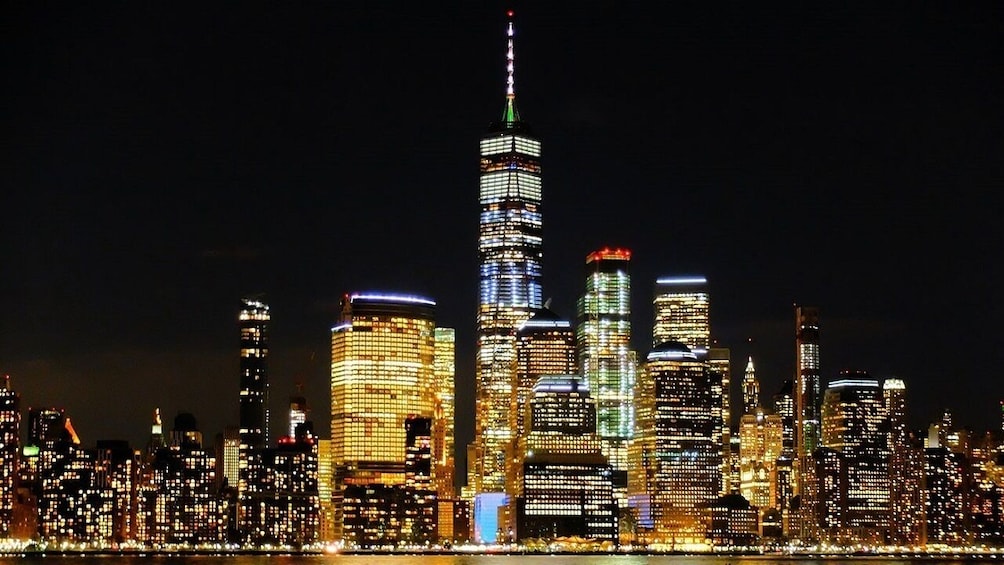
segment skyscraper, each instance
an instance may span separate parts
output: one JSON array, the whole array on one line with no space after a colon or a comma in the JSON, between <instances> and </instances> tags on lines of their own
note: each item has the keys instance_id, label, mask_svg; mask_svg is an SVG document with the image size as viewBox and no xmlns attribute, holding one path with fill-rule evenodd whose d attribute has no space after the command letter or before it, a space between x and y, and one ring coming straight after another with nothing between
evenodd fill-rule
<instances>
[{"instance_id":1,"label":"skyscraper","mask_svg":"<svg viewBox=\"0 0 1004 565\"><path fill-rule=\"evenodd\" d=\"M529 318L531 310L542 306L541 270L542 242L540 143L520 116L515 103L514 72L514 27L510 10L506 34L507 38L506 62L507 79L505 106L501 118L480 141L479 305L477 323L475 426L475 493L504 493L506 477L506 453L512 439L509 414L514 377L516 329Z\"/></svg>"},{"instance_id":2,"label":"skyscraper","mask_svg":"<svg viewBox=\"0 0 1004 565\"><path fill-rule=\"evenodd\" d=\"M707 288L707 279L702 276L679 276L675 277L662 277L656 280L654 303L655 318L653 328L653 347L668 341L675 341L683 344L700 357L703 351L707 350L710 344L710 325L709 320L710 300Z\"/></svg>"},{"instance_id":3,"label":"skyscraper","mask_svg":"<svg viewBox=\"0 0 1004 565\"><path fill-rule=\"evenodd\" d=\"M434 351L435 396L433 424L433 441L432 452L435 460L434 471L435 482L434 489L440 499L452 499L455 495L455 368L456 364L455 345L455 329L438 327L434 331L435 342Z\"/></svg>"},{"instance_id":4,"label":"skyscraper","mask_svg":"<svg viewBox=\"0 0 1004 565\"><path fill-rule=\"evenodd\" d=\"M838 453L842 458L847 470L846 514L841 525L845 532L852 531L859 541L872 542L884 539L889 523L889 485L885 403L879 383L865 372L841 372L841 378L830 383L826 391L822 405L822 445Z\"/></svg>"},{"instance_id":5,"label":"skyscraper","mask_svg":"<svg viewBox=\"0 0 1004 565\"><path fill-rule=\"evenodd\" d=\"M288 438L295 438L297 434L296 429L298 425L303 424L307 421L308 406L305 398L302 393L302 385L298 385L298 393L289 398L288 429Z\"/></svg>"},{"instance_id":6,"label":"skyscraper","mask_svg":"<svg viewBox=\"0 0 1004 565\"><path fill-rule=\"evenodd\" d=\"M544 539L552 542L557 538L575 537L612 542L616 541L618 532L617 505L614 498L611 471L596 434L596 407L585 384L578 375L547 375L540 378L533 388L527 419L527 432L520 442L520 451L527 455L521 462L520 478L516 492L518 497L517 539Z\"/></svg>"},{"instance_id":7,"label":"skyscraper","mask_svg":"<svg viewBox=\"0 0 1004 565\"><path fill-rule=\"evenodd\" d=\"M630 297L630 276L628 270L631 254L629 250L605 248L588 255L586 259L586 279L585 292L578 302L578 320L577 335L581 371L589 389L593 391L597 406L597 430L604 452L615 472L614 481L621 503L626 503L628 444L633 436L635 423L634 391L637 369L636 353L631 350Z\"/></svg>"},{"instance_id":8,"label":"skyscraper","mask_svg":"<svg viewBox=\"0 0 1004 565\"><path fill-rule=\"evenodd\" d=\"M343 298L341 322L332 328L331 383L331 454L334 478L335 520L336 538L340 538L338 501L346 486L377 484L392 486L404 484L405 478L406 419L411 416L432 418L435 404L434 329L435 302L422 297L396 294L360 293Z\"/></svg>"},{"instance_id":9,"label":"skyscraper","mask_svg":"<svg viewBox=\"0 0 1004 565\"><path fill-rule=\"evenodd\" d=\"M809 456L819 446L820 436L820 380L819 309L814 307L795 306L796 334L796 417L798 421L796 431L799 456Z\"/></svg>"},{"instance_id":10,"label":"skyscraper","mask_svg":"<svg viewBox=\"0 0 1004 565\"><path fill-rule=\"evenodd\" d=\"M11 525L13 512L15 488L20 450L20 443L19 439L20 427L19 395L10 388L10 376L5 376L2 388L0 388L0 538L7 537Z\"/></svg>"},{"instance_id":11,"label":"skyscraper","mask_svg":"<svg viewBox=\"0 0 1004 565\"><path fill-rule=\"evenodd\" d=\"M270 316L269 305L254 298L243 298L239 318L241 346L240 374L239 420L242 450L249 448L262 448L268 443L268 354L269 350L268 327Z\"/></svg>"},{"instance_id":12,"label":"skyscraper","mask_svg":"<svg viewBox=\"0 0 1004 565\"><path fill-rule=\"evenodd\" d=\"M756 377L754 364L750 356L745 371L742 386L744 409L743 414L756 414L756 409L760 406L759 391L759 382Z\"/></svg>"},{"instance_id":13,"label":"skyscraper","mask_svg":"<svg viewBox=\"0 0 1004 565\"><path fill-rule=\"evenodd\" d=\"M721 483L721 453L715 435L714 399L707 372L707 365L684 345L678 342L666 342L649 352L644 370L640 374L638 390L638 420L635 437L631 447L631 476L629 490L631 506L637 511L639 527L653 543L678 545L703 542L706 536L703 506L717 498Z\"/></svg>"},{"instance_id":14,"label":"skyscraper","mask_svg":"<svg viewBox=\"0 0 1004 565\"><path fill-rule=\"evenodd\" d=\"M924 469L924 456L922 447L913 445L906 420L906 386L904 380L891 378L883 382L884 407L888 420L887 433L887 444L889 452L888 474L890 499L889 504L890 528L891 540L903 545L919 545L923 539L924 511L923 481Z\"/></svg>"}]
</instances>

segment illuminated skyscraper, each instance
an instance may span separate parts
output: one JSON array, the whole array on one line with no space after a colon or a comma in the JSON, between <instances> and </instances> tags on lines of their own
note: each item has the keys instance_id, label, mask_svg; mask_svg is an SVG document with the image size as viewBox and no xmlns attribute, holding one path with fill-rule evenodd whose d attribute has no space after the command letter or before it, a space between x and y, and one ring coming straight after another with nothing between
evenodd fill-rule
<instances>
[{"instance_id":1,"label":"illuminated skyscraper","mask_svg":"<svg viewBox=\"0 0 1004 565\"><path fill-rule=\"evenodd\" d=\"M890 501L889 508L891 541L904 545L918 545L923 541L924 512L923 484L924 466L924 458L922 447L913 445L907 425L906 416L906 385L902 379L886 379L883 384L884 407L888 418L887 435L887 444L889 452L889 464L888 468Z\"/></svg>"},{"instance_id":2,"label":"illuminated skyscraper","mask_svg":"<svg viewBox=\"0 0 1004 565\"><path fill-rule=\"evenodd\" d=\"M608 248L589 254L586 259L587 276L584 295L578 300L578 320L577 335L581 371L589 389L593 391L597 406L597 430L604 452L615 472L614 481L621 503L626 503L628 444L633 436L635 423L634 389L636 380L637 364L636 353L631 350L630 297L630 278L628 270L631 254L629 250Z\"/></svg>"},{"instance_id":3,"label":"illuminated skyscraper","mask_svg":"<svg viewBox=\"0 0 1004 565\"><path fill-rule=\"evenodd\" d=\"M781 418L782 436L781 454L775 464L775 473L772 479L772 491L774 495L772 506L782 513L784 527L786 532L790 523L790 502L795 493L796 482L795 471L795 404L792 380L788 379L783 383L779 392L774 395L773 400L775 413Z\"/></svg>"},{"instance_id":4,"label":"illuminated skyscraper","mask_svg":"<svg viewBox=\"0 0 1004 565\"><path fill-rule=\"evenodd\" d=\"M795 306L796 332L796 412L797 424L796 431L799 456L808 456L819 446L820 436L820 390L819 312L818 308L811 307Z\"/></svg>"},{"instance_id":5,"label":"illuminated skyscraper","mask_svg":"<svg viewBox=\"0 0 1004 565\"><path fill-rule=\"evenodd\" d=\"M703 508L717 498L721 483L721 452L714 437L716 400L711 391L706 364L680 342L666 342L649 352L644 370L640 373L638 391L638 419L635 438L631 446L630 504L638 512L638 523L648 539L655 543L682 545L704 542L706 531Z\"/></svg>"},{"instance_id":6,"label":"illuminated skyscraper","mask_svg":"<svg viewBox=\"0 0 1004 565\"><path fill-rule=\"evenodd\" d=\"M362 293L344 297L341 322L332 328L331 385L331 453L334 477L336 537L340 538L338 498L348 485L401 485L405 482L406 439L405 422L409 416L432 418L436 401L434 316L436 302L420 297L392 294Z\"/></svg>"},{"instance_id":7,"label":"illuminated skyscraper","mask_svg":"<svg viewBox=\"0 0 1004 565\"><path fill-rule=\"evenodd\" d=\"M520 450L524 455L515 493L518 497L517 538L554 540L560 537L575 537L612 542L617 540L618 526L617 520L618 512L613 492L612 471L601 450L601 444L596 434L596 405L582 379L577 375L549 375L540 377L533 389L527 413L527 432L520 442Z\"/></svg>"},{"instance_id":8,"label":"illuminated skyscraper","mask_svg":"<svg viewBox=\"0 0 1004 565\"><path fill-rule=\"evenodd\" d=\"M702 276L681 276L677 277L660 277L656 283L654 303L655 318L653 328L653 347L668 341L675 341L683 344L700 357L703 351L707 350L710 345L710 330L709 315L710 303L706 278Z\"/></svg>"},{"instance_id":9,"label":"illuminated skyscraper","mask_svg":"<svg viewBox=\"0 0 1004 565\"><path fill-rule=\"evenodd\" d=\"M19 395L10 388L10 376L5 376L3 386L0 390L0 538L7 537L11 526L14 505L15 485L18 469L18 464L20 453L20 443L19 439L20 427Z\"/></svg>"},{"instance_id":10,"label":"illuminated skyscraper","mask_svg":"<svg viewBox=\"0 0 1004 565\"><path fill-rule=\"evenodd\" d=\"M477 320L475 446L476 463L474 491L478 493L504 493L506 477L506 453L513 437L509 415L514 378L516 329L529 318L531 311L542 306L541 272L542 242L540 145L516 109L514 82L514 28L510 11L507 32L507 83L505 109L500 119L480 141L479 307Z\"/></svg>"},{"instance_id":11,"label":"illuminated skyscraper","mask_svg":"<svg viewBox=\"0 0 1004 565\"><path fill-rule=\"evenodd\" d=\"M435 462L433 474L435 478L434 489L440 499L452 499L455 495L454 477L455 473L455 329L438 327L434 331L435 341L434 363L435 383L435 401L433 423L433 442L432 451Z\"/></svg>"},{"instance_id":12,"label":"illuminated skyscraper","mask_svg":"<svg viewBox=\"0 0 1004 565\"><path fill-rule=\"evenodd\" d=\"M730 394L730 349L721 347L712 347L708 350L707 359L710 385L712 390L713 397L721 400L714 401L716 420L714 434L716 438L720 438L718 445L721 453L722 469L722 484L719 493L723 495L739 492L739 480L733 481L730 469L732 468L731 429ZM738 470L738 462L734 467ZM738 477L738 471L734 474Z\"/></svg>"},{"instance_id":13,"label":"illuminated skyscraper","mask_svg":"<svg viewBox=\"0 0 1004 565\"><path fill-rule=\"evenodd\" d=\"M575 335L570 323L546 308L535 311L531 318L517 330L517 358L516 385L513 390L513 397L510 412L510 426L514 433L513 452L509 472L509 485L507 492L516 493L519 487L521 471L525 454L518 446L529 430L526 425L527 411L536 385L540 377L547 375L568 375L578 372L576 360Z\"/></svg>"},{"instance_id":14,"label":"illuminated skyscraper","mask_svg":"<svg viewBox=\"0 0 1004 565\"><path fill-rule=\"evenodd\" d=\"M268 305L256 299L244 298L239 316L239 323L241 336L240 381L241 387L239 409L239 420L242 450L249 448L263 448L268 442L268 353L269 349L268 330L270 314Z\"/></svg>"},{"instance_id":15,"label":"illuminated skyscraper","mask_svg":"<svg viewBox=\"0 0 1004 565\"><path fill-rule=\"evenodd\" d=\"M754 364L750 356L745 371L742 386L744 409L744 414L756 414L756 409L760 406L759 393L759 382L756 377Z\"/></svg>"},{"instance_id":16,"label":"illuminated skyscraper","mask_svg":"<svg viewBox=\"0 0 1004 565\"><path fill-rule=\"evenodd\" d=\"M756 407L753 413L744 414L740 420L740 447L741 493L749 502L763 511L772 507L776 498L772 481L775 475L776 462L782 451L782 422L780 416L768 413L761 407Z\"/></svg>"},{"instance_id":17,"label":"illuminated skyscraper","mask_svg":"<svg viewBox=\"0 0 1004 565\"><path fill-rule=\"evenodd\" d=\"M853 531L858 541L869 542L882 540L887 532L889 521L889 485L885 403L879 383L865 372L841 372L841 378L830 383L826 391L822 405L822 445L841 454L847 470L847 513L841 526L847 531Z\"/></svg>"}]
</instances>

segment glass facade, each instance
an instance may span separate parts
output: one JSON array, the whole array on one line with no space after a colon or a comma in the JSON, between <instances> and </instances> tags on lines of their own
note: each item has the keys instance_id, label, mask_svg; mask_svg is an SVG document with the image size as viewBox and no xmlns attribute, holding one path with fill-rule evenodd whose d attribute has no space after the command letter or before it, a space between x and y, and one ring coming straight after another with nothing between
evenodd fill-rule
<instances>
[{"instance_id":1,"label":"glass facade","mask_svg":"<svg viewBox=\"0 0 1004 565\"><path fill-rule=\"evenodd\" d=\"M586 277L585 292L578 302L578 321L577 334L580 364L583 376L596 401L597 409L597 433L602 443L604 454L619 477L615 477L615 482L621 489L622 500L626 483L628 444L633 436L635 424L635 408L634 397L637 368L636 353L631 349L630 298L630 278L628 270L631 254L630 250L606 248L589 254L586 259Z\"/></svg>"},{"instance_id":2,"label":"glass facade","mask_svg":"<svg viewBox=\"0 0 1004 565\"><path fill-rule=\"evenodd\" d=\"M480 142L479 237L479 306L477 319L475 447L476 467L474 475L476 492L505 492L507 452L513 438L509 416L515 365L515 330L530 317L531 310L542 307L541 270L542 240L540 142L532 135L516 109L514 87L514 28L510 20L507 30L507 96L502 120L496 123Z\"/></svg>"},{"instance_id":3,"label":"glass facade","mask_svg":"<svg viewBox=\"0 0 1004 565\"><path fill-rule=\"evenodd\" d=\"M648 354L646 366L639 378L638 423L631 451L632 461L629 488L631 504L638 510L641 533L650 543L665 544L703 543L706 531L705 507L717 498L721 482L721 452L714 434L716 417L714 411L717 400L713 397L705 364L684 345L677 342L665 342Z\"/></svg>"},{"instance_id":4,"label":"glass facade","mask_svg":"<svg viewBox=\"0 0 1004 565\"><path fill-rule=\"evenodd\" d=\"M20 453L20 408L19 395L11 389L9 376L5 376L3 386L0 390L0 538L7 537L10 531L13 515L15 489Z\"/></svg>"},{"instance_id":5,"label":"glass facade","mask_svg":"<svg viewBox=\"0 0 1004 565\"><path fill-rule=\"evenodd\" d=\"M682 343L699 355L710 347L710 327L709 318L710 302L706 278L702 276L678 276L676 277L662 277L656 280L654 303L655 318L653 328L653 348L668 340Z\"/></svg>"},{"instance_id":6,"label":"glass facade","mask_svg":"<svg viewBox=\"0 0 1004 565\"><path fill-rule=\"evenodd\" d=\"M435 490L440 498L452 498L455 494L455 368L456 364L455 343L455 329L438 327L434 329L435 342L434 351L435 399L433 423L434 435L432 452L435 459L434 474Z\"/></svg>"},{"instance_id":7,"label":"glass facade","mask_svg":"<svg viewBox=\"0 0 1004 565\"><path fill-rule=\"evenodd\" d=\"M796 416L798 420L796 431L799 456L809 456L820 444L820 410L821 388L819 326L819 309L814 307L795 306L796 330Z\"/></svg>"},{"instance_id":8,"label":"glass facade","mask_svg":"<svg viewBox=\"0 0 1004 565\"><path fill-rule=\"evenodd\" d=\"M335 536L340 536L338 511L341 494L348 485L401 485L405 482L406 436L405 422L410 417L433 418L436 403L434 302L421 297L394 294L362 293L344 297L341 322L332 329L331 384L331 461L334 476Z\"/></svg>"}]
</instances>

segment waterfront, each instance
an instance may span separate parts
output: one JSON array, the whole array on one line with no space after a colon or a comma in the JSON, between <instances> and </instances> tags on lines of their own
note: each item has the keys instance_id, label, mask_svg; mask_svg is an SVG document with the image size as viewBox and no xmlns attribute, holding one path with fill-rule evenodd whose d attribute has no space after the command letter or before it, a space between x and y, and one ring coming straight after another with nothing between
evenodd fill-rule
<instances>
[{"instance_id":1,"label":"waterfront","mask_svg":"<svg viewBox=\"0 0 1004 565\"><path fill-rule=\"evenodd\" d=\"M621 555L617 554L589 555L523 555L455 554L446 555L414 554L377 555L368 554L344 555L190 555L164 554L110 555L76 555L32 554L33 555L0 557L2 563L79 564L85 561L100 561L100 565L132 565L140 561L145 565L769 565L774 562L789 565L822 565L834 563L863 563L879 561L889 565L906 565L939 563L988 562L1004 561L1004 556L930 556L903 558L880 556L822 556L818 557L773 555L738 556L654 555Z\"/></svg>"}]
</instances>

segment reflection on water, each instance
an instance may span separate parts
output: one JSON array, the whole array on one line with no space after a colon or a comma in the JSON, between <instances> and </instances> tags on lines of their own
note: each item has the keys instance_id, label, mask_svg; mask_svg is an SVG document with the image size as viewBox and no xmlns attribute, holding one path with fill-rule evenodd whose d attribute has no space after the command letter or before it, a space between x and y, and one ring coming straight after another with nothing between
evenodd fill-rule
<instances>
[{"instance_id":1,"label":"reflection on water","mask_svg":"<svg viewBox=\"0 0 1004 565\"><path fill-rule=\"evenodd\" d=\"M770 565L777 562L786 565L866 565L877 562L887 565L902 565L972 563L972 559L936 559L932 558L896 559L873 557L818 558L814 559L767 556L699 556L633 555L368 555L280 556L249 555L229 556L55 556L0 557L0 563L48 565ZM986 563L1000 561L1004 564L1004 559L985 559Z\"/></svg>"}]
</instances>

